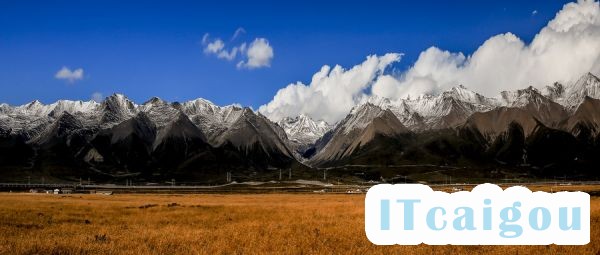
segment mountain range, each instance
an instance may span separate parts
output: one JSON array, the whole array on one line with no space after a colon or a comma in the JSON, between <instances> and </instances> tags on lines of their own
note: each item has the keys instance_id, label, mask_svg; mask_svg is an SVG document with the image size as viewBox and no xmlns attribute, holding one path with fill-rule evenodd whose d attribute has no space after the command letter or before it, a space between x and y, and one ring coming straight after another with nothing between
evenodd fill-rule
<instances>
[{"instance_id":1,"label":"mountain range","mask_svg":"<svg viewBox=\"0 0 600 255\"><path fill-rule=\"evenodd\" d=\"M43 177L49 180L76 180L80 178L93 178L102 182L132 178L139 180L166 180L175 179L207 183L222 182L228 172L240 180L276 178L279 169L292 169L300 176L316 176L322 168L335 169L345 166L362 165L361 179L375 179L411 174L407 166L459 167L471 169L475 177L508 170L531 177L568 176L572 178L590 178L598 176L597 169L600 165L600 79L589 72L572 84L554 83L539 90L533 87L502 92L496 97L485 97L460 85L438 94L395 100L373 96L353 108L344 119L333 125L304 115L284 118L275 122L255 111L234 105L218 106L205 99L198 99L185 102L168 102L156 97L138 105L121 94L110 95L103 102L62 100L46 105L36 101L20 106L0 105L0 178L12 180L32 176Z\"/></svg>"}]
</instances>

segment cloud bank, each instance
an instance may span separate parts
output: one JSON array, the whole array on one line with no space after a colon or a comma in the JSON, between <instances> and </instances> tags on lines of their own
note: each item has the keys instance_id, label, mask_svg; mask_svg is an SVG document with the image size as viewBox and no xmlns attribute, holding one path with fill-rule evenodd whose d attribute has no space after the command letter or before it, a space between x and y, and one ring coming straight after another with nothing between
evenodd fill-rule
<instances>
[{"instance_id":1,"label":"cloud bank","mask_svg":"<svg viewBox=\"0 0 600 255\"><path fill-rule=\"evenodd\" d=\"M55 79L65 80L71 83L72 83L78 80L82 80L83 78L84 72L82 68L77 68L79 69L72 70L67 67L63 66L55 75Z\"/></svg>"},{"instance_id":2,"label":"cloud bank","mask_svg":"<svg viewBox=\"0 0 600 255\"><path fill-rule=\"evenodd\" d=\"M291 84L284 88L279 90L271 102L259 108L259 112L276 121L284 117L305 114L314 119L321 119L330 123L334 123L344 117L351 109L355 105L365 96L365 89L369 88L376 78L380 76L384 71L391 64L400 60L402 54L390 53L383 56L370 55L364 62L347 70L338 65L332 68L327 65L323 66L320 71L314 74L310 83L306 84L299 82Z\"/></svg>"},{"instance_id":3,"label":"cloud bank","mask_svg":"<svg viewBox=\"0 0 600 255\"><path fill-rule=\"evenodd\" d=\"M240 59L236 66L239 69L253 69L265 67L269 67L274 56L273 46L271 46L266 38L255 38L253 42L248 46L248 43L244 42L228 49L225 42L219 38L211 39L209 34L207 33L202 37L203 50L206 55L215 55L217 58L232 61L236 59ZM230 41L232 42L247 32L242 28L238 28L234 33Z\"/></svg>"},{"instance_id":4,"label":"cloud bank","mask_svg":"<svg viewBox=\"0 0 600 255\"><path fill-rule=\"evenodd\" d=\"M485 41L472 55L466 56L462 53L454 53L432 47L421 53L414 65L407 71L395 79L383 78L375 83L372 90L375 95L393 98L402 98L408 96L417 96L422 93L435 94L460 84L488 96L496 96L500 91L518 89L531 85L539 88L556 82L567 83L572 82L586 72L598 73L600 69L600 8L598 2L588 1L580 1L576 3L569 3L537 34L529 45L512 33L507 33L494 36Z\"/></svg>"},{"instance_id":5,"label":"cloud bank","mask_svg":"<svg viewBox=\"0 0 600 255\"><path fill-rule=\"evenodd\" d=\"M384 73L385 68L393 62L399 61L401 54L390 53L382 57L371 56L363 63L347 71L339 66L332 68L325 66L313 76L312 81L307 85L297 82L279 90L270 102L260 107L259 111L275 121L283 117L304 114L316 119L323 119L331 123L338 121L362 98L374 95L397 99L418 96L422 94L437 94L459 84L487 96L495 96L502 91L522 88L530 85L539 88L556 82L567 83L572 82L587 72L600 73L600 7L598 2L581 0L576 3L567 3L556 15L534 38L531 43L527 44L515 35L509 32L491 37L469 56L459 52L450 52L432 46L421 53L415 63L407 70L398 74Z\"/></svg>"}]
</instances>

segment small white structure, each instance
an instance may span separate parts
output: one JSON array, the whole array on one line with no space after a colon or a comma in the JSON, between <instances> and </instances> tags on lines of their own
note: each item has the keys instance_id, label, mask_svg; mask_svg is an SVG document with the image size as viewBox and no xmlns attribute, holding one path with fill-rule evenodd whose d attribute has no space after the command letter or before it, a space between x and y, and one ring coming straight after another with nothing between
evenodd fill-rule
<instances>
[{"instance_id":1,"label":"small white structure","mask_svg":"<svg viewBox=\"0 0 600 255\"><path fill-rule=\"evenodd\" d=\"M107 195L113 195L113 191L107 190L103 190L101 191L96 191L96 194Z\"/></svg>"}]
</instances>

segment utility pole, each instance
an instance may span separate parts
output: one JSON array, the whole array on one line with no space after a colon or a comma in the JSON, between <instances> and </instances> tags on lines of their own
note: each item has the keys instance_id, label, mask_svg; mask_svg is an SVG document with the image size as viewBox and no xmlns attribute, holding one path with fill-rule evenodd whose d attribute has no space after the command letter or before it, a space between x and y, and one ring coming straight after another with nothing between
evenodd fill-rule
<instances>
[{"instance_id":1,"label":"utility pole","mask_svg":"<svg viewBox=\"0 0 600 255\"><path fill-rule=\"evenodd\" d=\"M325 181L327 177L326 172L328 170L324 169L323 172L323 178Z\"/></svg>"},{"instance_id":2,"label":"utility pole","mask_svg":"<svg viewBox=\"0 0 600 255\"><path fill-rule=\"evenodd\" d=\"M282 178L282 169L279 169L279 179L281 182Z\"/></svg>"}]
</instances>

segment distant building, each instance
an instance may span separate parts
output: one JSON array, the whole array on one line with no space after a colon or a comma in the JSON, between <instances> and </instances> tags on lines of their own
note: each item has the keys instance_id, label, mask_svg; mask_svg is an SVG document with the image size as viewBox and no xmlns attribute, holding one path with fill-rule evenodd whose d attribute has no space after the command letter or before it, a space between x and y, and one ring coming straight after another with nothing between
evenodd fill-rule
<instances>
[{"instance_id":1,"label":"distant building","mask_svg":"<svg viewBox=\"0 0 600 255\"><path fill-rule=\"evenodd\" d=\"M96 191L96 194L108 195L112 195L113 193L113 191L108 191L104 190L106 191Z\"/></svg>"},{"instance_id":2,"label":"distant building","mask_svg":"<svg viewBox=\"0 0 600 255\"><path fill-rule=\"evenodd\" d=\"M29 192L32 193L44 193L45 191L46 190L38 189L30 189Z\"/></svg>"}]
</instances>

